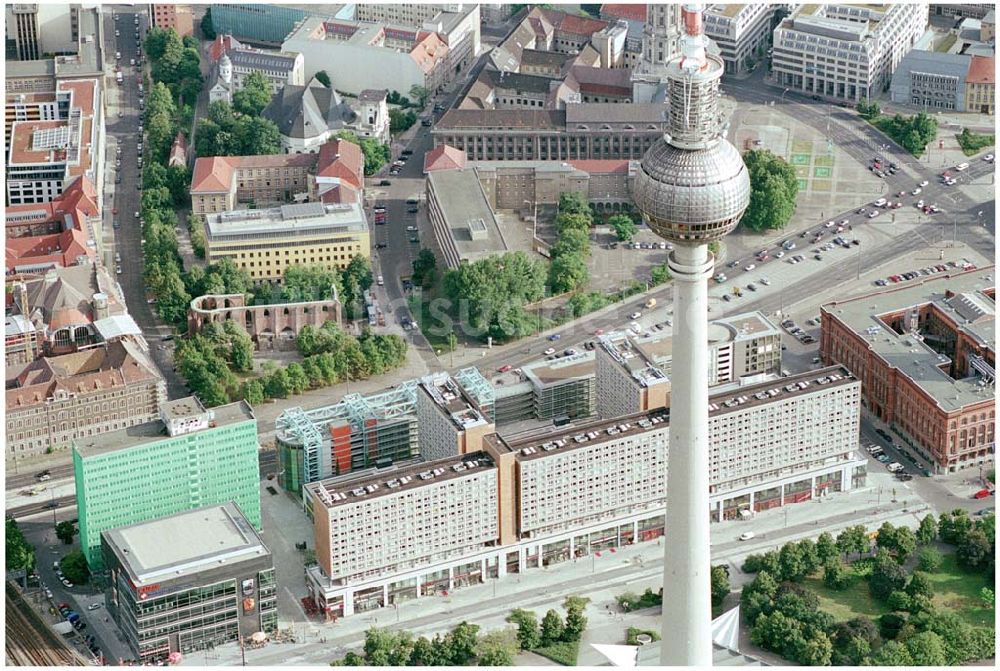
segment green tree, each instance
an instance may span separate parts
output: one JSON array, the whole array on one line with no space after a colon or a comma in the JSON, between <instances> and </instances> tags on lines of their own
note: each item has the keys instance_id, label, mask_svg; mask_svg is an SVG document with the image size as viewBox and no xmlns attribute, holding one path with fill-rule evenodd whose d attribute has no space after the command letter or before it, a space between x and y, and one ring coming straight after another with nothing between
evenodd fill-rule
<instances>
[{"instance_id":1,"label":"green tree","mask_svg":"<svg viewBox=\"0 0 1000 671\"><path fill-rule=\"evenodd\" d=\"M906 571L886 553L880 552L875 559L871 575L869 577L869 590L874 598L881 601L887 600L891 593L898 590L903 590L907 581Z\"/></svg>"},{"instance_id":2,"label":"green tree","mask_svg":"<svg viewBox=\"0 0 1000 671\"><path fill-rule=\"evenodd\" d=\"M900 667L913 665L913 660L906 646L895 641L888 641L881 647L875 655L868 660L870 665L879 666L891 666Z\"/></svg>"},{"instance_id":3,"label":"green tree","mask_svg":"<svg viewBox=\"0 0 1000 671\"><path fill-rule=\"evenodd\" d=\"M5 528L5 566L8 571L21 570L31 570L35 564L34 548L28 543L19 527L18 523L11 517L6 517Z\"/></svg>"},{"instance_id":4,"label":"green tree","mask_svg":"<svg viewBox=\"0 0 1000 671\"><path fill-rule=\"evenodd\" d=\"M744 153L744 161L747 167L750 180L751 190L750 203L741 220L742 224L754 232L784 228L795 209L798 190L798 180L794 170L785 160L766 150L752 150Z\"/></svg>"},{"instance_id":5,"label":"green tree","mask_svg":"<svg viewBox=\"0 0 1000 671\"><path fill-rule=\"evenodd\" d=\"M86 559L81 550L74 550L63 557L60 561L60 567L67 580L77 585L85 584L88 581L90 573Z\"/></svg>"},{"instance_id":6,"label":"green tree","mask_svg":"<svg viewBox=\"0 0 1000 671\"><path fill-rule=\"evenodd\" d=\"M412 85L409 91L409 97L417 101L419 106L422 108L426 105L427 101L430 97L431 93L427 88L419 85Z\"/></svg>"},{"instance_id":7,"label":"green tree","mask_svg":"<svg viewBox=\"0 0 1000 671\"><path fill-rule=\"evenodd\" d=\"M832 664L836 666L853 665L860 665L865 658L869 656L871 651L881 644L882 640L876 625L869 617L859 616L847 621L838 623L830 629L830 639L833 646Z\"/></svg>"},{"instance_id":8,"label":"green tree","mask_svg":"<svg viewBox=\"0 0 1000 671\"><path fill-rule=\"evenodd\" d=\"M651 272L650 277L650 284L653 286L658 286L670 280L672 276L667 263L663 263L654 267Z\"/></svg>"},{"instance_id":9,"label":"green tree","mask_svg":"<svg viewBox=\"0 0 1000 671\"><path fill-rule=\"evenodd\" d=\"M388 145L384 145L373 139L369 138L360 139L357 135L350 131L341 131L335 136L360 146L365 160L364 169L365 175L368 176L375 174L388 162L391 155L390 149Z\"/></svg>"},{"instance_id":10,"label":"green tree","mask_svg":"<svg viewBox=\"0 0 1000 671\"><path fill-rule=\"evenodd\" d=\"M995 594L993 590L987 587L983 587L980 592L980 597L981 601L986 608L993 609L995 605Z\"/></svg>"},{"instance_id":11,"label":"green tree","mask_svg":"<svg viewBox=\"0 0 1000 671\"><path fill-rule=\"evenodd\" d=\"M792 649L793 653L792 657L798 664L806 666L828 666L831 660L832 652L832 644L827 634L820 629L813 629L798 639L793 639Z\"/></svg>"},{"instance_id":12,"label":"green tree","mask_svg":"<svg viewBox=\"0 0 1000 671\"><path fill-rule=\"evenodd\" d=\"M916 550L918 542L915 534L909 527L900 527L896 529L893 552L899 563L904 563L909 556Z\"/></svg>"},{"instance_id":13,"label":"green tree","mask_svg":"<svg viewBox=\"0 0 1000 671\"><path fill-rule=\"evenodd\" d=\"M906 592L912 597L916 597L920 595L928 597L933 597L934 592L932 583L928 578L926 574L920 571L915 571L911 576L906 588Z\"/></svg>"},{"instance_id":14,"label":"green tree","mask_svg":"<svg viewBox=\"0 0 1000 671\"><path fill-rule=\"evenodd\" d=\"M331 80L328 74L325 70L319 70L315 75L316 79L327 88L332 88Z\"/></svg>"},{"instance_id":15,"label":"green tree","mask_svg":"<svg viewBox=\"0 0 1000 671\"><path fill-rule=\"evenodd\" d=\"M242 144L237 145L243 155L268 155L281 153L280 133L275 123L269 119L258 116L241 118L234 132L242 139Z\"/></svg>"},{"instance_id":16,"label":"green tree","mask_svg":"<svg viewBox=\"0 0 1000 671\"><path fill-rule=\"evenodd\" d=\"M886 604L891 610L900 612L907 611L911 608L912 602L911 597L905 592L901 590L897 590L892 592L886 600Z\"/></svg>"},{"instance_id":17,"label":"green tree","mask_svg":"<svg viewBox=\"0 0 1000 671\"><path fill-rule=\"evenodd\" d=\"M554 609L550 609L546 613L541 622L541 642L542 646L548 646L559 641L563 638L564 625L561 617Z\"/></svg>"},{"instance_id":18,"label":"green tree","mask_svg":"<svg viewBox=\"0 0 1000 671\"><path fill-rule=\"evenodd\" d=\"M561 640L569 642L579 641L588 624L588 620L584 614L584 607L577 605L568 608L562 635Z\"/></svg>"},{"instance_id":19,"label":"green tree","mask_svg":"<svg viewBox=\"0 0 1000 671\"><path fill-rule=\"evenodd\" d=\"M781 575L784 580L795 581L801 580L804 575L805 566L800 548L797 543L789 542L782 546L779 552L779 558Z\"/></svg>"},{"instance_id":20,"label":"green tree","mask_svg":"<svg viewBox=\"0 0 1000 671\"><path fill-rule=\"evenodd\" d=\"M216 32L212 24L211 7L207 7L200 24L201 33L206 40L216 40Z\"/></svg>"},{"instance_id":21,"label":"green tree","mask_svg":"<svg viewBox=\"0 0 1000 671\"><path fill-rule=\"evenodd\" d=\"M534 612L521 609L515 609L505 620L517 626L517 640L522 650L531 650L540 646L541 640L539 624L536 616Z\"/></svg>"},{"instance_id":22,"label":"green tree","mask_svg":"<svg viewBox=\"0 0 1000 671\"><path fill-rule=\"evenodd\" d=\"M579 230L588 235L592 223L592 219L589 212L583 213L564 211L559 214L555 221L557 231L561 234L570 229Z\"/></svg>"},{"instance_id":23,"label":"green tree","mask_svg":"<svg viewBox=\"0 0 1000 671\"><path fill-rule=\"evenodd\" d=\"M267 396L273 398L286 398L292 391L291 381L285 369L276 369L264 379L264 386Z\"/></svg>"},{"instance_id":24,"label":"green tree","mask_svg":"<svg viewBox=\"0 0 1000 671\"><path fill-rule=\"evenodd\" d=\"M255 379L244 381L241 396L252 408L263 404L265 399L264 386L260 380Z\"/></svg>"},{"instance_id":25,"label":"green tree","mask_svg":"<svg viewBox=\"0 0 1000 671\"><path fill-rule=\"evenodd\" d=\"M265 75L259 71L253 71L245 77L241 88L233 94L232 105L235 110L242 114L250 116L258 116L271 101L273 95L270 83Z\"/></svg>"},{"instance_id":26,"label":"green tree","mask_svg":"<svg viewBox=\"0 0 1000 671\"><path fill-rule=\"evenodd\" d=\"M394 108L389 110L390 124L390 132L394 134L403 132L413 126L417 120L417 115L413 112Z\"/></svg>"},{"instance_id":27,"label":"green tree","mask_svg":"<svg viewBox=\"0 0 1000 671\"><path fill-rule=\"evenodd\" d=\"M75 536L77 532L75 524L69 521L62 521L55 525L55 533L57 538L67 545L72 544L74 535Z\"/></svg>"},{"instance_id":28,"label":"green tree","mask_svg":"<svg viewBox=\"0 0 1000 671\"><path fill-rule=\"evenodd\" d=\"M479 626L464 621L454 627L445 638L445 646L449 653L449 664L455 666L468 666L475 658L478 639Z\"/></svg>"},{"instance_id":29,"label":"green tree","mask_svg":"<svg viewBox=\"0 0 1000 671\"><path fill-rule=\"evenodd\" d=\"M601 4L581 4L580 7L582 11L588 14L593 17L600 18Z\"/></svg>"},{"instance_id":30,"label":"green tree","mask_svg":"<svg viewBox=\"0 0 1000 671\"><path fill-rule=\"evenodd\" d=\"M782 652L786 644L790 641L801 636L801 627L799 623L778 611L768 614L761 614L751 628L751 640L754 644L773 651Z\"/></svg>"},{"instance_id":31,"label":"green tree","mask_svg":"<svg viewBox=\"0 0 1000 671\"><path fill-rule=\"evenodd\" d=\"M624 242L628 242L632 240L637 232L637 228L634 221L630 216L622 214L612 216L608 220L608 224L614 231L619 240Z\"/></svg>"},{"instance_id":32,"label":"green tree","mask_svg":"<svg viewBox=\"0 0 1000 671\"><path fill-rule=\"evenodd\" d=\"M925 517L921 519L916 535L918 540L921 545L928 545L936 539L938 534L938 528L933 513L928 513Z\"/></svg>"},{"instance_id":33,"label":"green tree","mask_svg":"<svg viewBox=\"0 0 1000 671\"><path fill-rule=\"evenodd\" d=\"M580 214L584 215L589 219L592 217L589 205L584 195L578 192L561 192L558 207L560 214Z\"/></svg>"},{"instance_id":34,"label":"green tree","mask_svg":"<svg viewBox=\"0 0 1000 671\"><path fill-rule=\"evenodd\" d=\"M956 556L960 565L968 569L978 569L990 562L994 552L994 547L984 533L978 529L973 529L964 535L957 546Z\"/></svg>"},{"instance_id":35,"label":"green tree","mask_svg":"<svg viewBox=\"0 0 1000 671\"><path fill-rule=\"evenodd\" d=\"M575 290L586 285L590 278L588 264L585 258L577 253L565 253L552 259L549 268L549 282L555 295Z\"/></svg>"},{"instance_id":36,"label":"green tree","mask_svg":"<svg viewBox=\"0 0 1000 671\"><path fill-rule=\"evenodd\" d=\"M844 564L839 557L829 560L824 568L823 581L828 588L835 590L841 590L845 589L849 586L851 574L849 570Z\"/></svg>"},{"instance_id":37,"label":"green tree","mask_svg":"<svg viewBox=\"0 0 1000 671\"><path fill-rule=\"evenodd\" d=\"M917 634L906 641L906 647L912 659L912 666L942 666L946 665L945 647L941 637L933 632L926 631Z\"/></svg>"},{"instance_id":38,"label":"green tree","mask_svg":"<svg viewBox=\"0 0 1000 671\"><path fill-rule=\"evenodd\" d=\"M857 552L859 556L869 550L869 541L867 531L863 525L856 525L845 529L837 536L836 543L838 548L843 554L848 555L853 552Z\"/></svg>"},{"instance_id":39,"label":"green tree","mask_svg":"<svg viewBox=\"0 0 1000 671\"><path fill-rule=\"evenodd\" d=\"M412 264L413 272L411 278L415 285L420 285L425 288L430 288L436 283L436 258L432 250L423 247L418 253L416 258Z\"/></svg>"},{"instance_id":40,"label":"green tree","mask_svg":"<svg viewBox=\"0 0 1000 671\"><path fill-rule=\"evenodd\" d=\"M476 649L477 666L512 666L519 649L516 636L512 629L503 629L490 632L479 638Z\"/></svg>"},{"instance_id":41,"label":"green tree","mask_svg":"<svg viewBox=\"0 0 1000 671\"><path fill-rule=\"evenodd\" d=\"M832 535L828 532L823 532L818 538L816 544L816 550L817 558L820 564L825 566L832 559L839 558L840 552Z\"/></svg>"},{"instance_id":42,"label":"green tree","mask_svg":"<svg viewBox=\"0 0 1000 671\"><path fill-rule=\"evenodd\" d=\"M293 362L287 366L288 379L292 394L300 394L309 389L309 380L300 364Z\"/></svg>"},{"instance_id":43,"label":"green tree","mask_svg":"<svg viewBox=\"0 0 1000 671\"><path fill-rule=\"evenodd\" d=\"M917 566L922 571L932 573L937 571L940 567L942 562L942 555L936 548L930 547L923 548L918 557Z\"/></svg>"},{"instance_id":44,"label":"green tree","mask_svg":"<svg viewBox=\"0 0 1000 671\"><path fill-rule=\"evenodd\" d=\"M717 565L712 567L710 576L712 599L713 606L721 606L724 600L729 594L731 590L730 584L729 573L725 565Z\"/></svg>"},{"instance_id":45,"label":"green tree","mask_svg":"<svg viewBox=\"0 0 1000 671\"><path fill-rule=\"evenodd\" d=\"M189 169L184 165L174 165L166 169L166 185L171 195L174 205L181 207L188 205L189 195L189 190L191 178Z\"/></svg>"},{"instance_id":46,"label":"green tree","mask_svg":"<svg viewBox=\"0 0 1000 671\"><path fill-rule=\"evenodd\" d=\"M540 262L532 260L522 251L491 256L449 271L444 276L443 286L445 294L459 308L459 312L468 316L464 318L470 334L480 334L483 339L488 335L501 341L526 335L534 331L534 325L523 308L525 304L539 299L544 295L545 277L545 268Z\"/></svg>"}]
</instances>

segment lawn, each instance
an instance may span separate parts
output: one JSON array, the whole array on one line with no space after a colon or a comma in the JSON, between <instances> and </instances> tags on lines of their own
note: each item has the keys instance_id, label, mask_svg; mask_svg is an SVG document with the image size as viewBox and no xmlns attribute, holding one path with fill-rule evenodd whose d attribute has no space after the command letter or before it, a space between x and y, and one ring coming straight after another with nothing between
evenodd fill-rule
<instances>
[{"instance_id":1,"label":"lawn","mask_svg":"<svg viewBox=\"0 0 1000 671\"><path fill-rule=\"evenodd\" d=\"M839 621L846 621L858 615L864 615L874 618L886 612L885 608L873 600L869 592L866 580L859 575L853 574L851 584L843 591L831 590L824 585L821 571L813 577L808 578L803 581L804 586L813 591L819 596L821 609L831 614Z\"/></svg>"},{"instance_id":2,"label":"lawn","mask_svg":"<svg viewBox=\"0 0 1000 671\"><path fill-rule=\"evenodd\" d=\"M952 609L970 624L977 626L992 626L994 621L994 611L984 608L980 600L980 592L983 587L990 586L986 578L980 574L966 572L958 566L954 553L944 553L941 567L937 572L927 574L934 587L934 604ZM870 596L866 580L854 573L850 586L842 591L831 590L822 583L822 571L803 581L804 586L812 590L819 596L821 609L828 612L840 621L846 621L860 614L875 618L888 611L885 606L877 602Z\"/></svg>"},{"instance_id":3,"label":"lawn","mask_svg":"<svg viewBox=\"0 0 1000 671\"><path fill-rule=\"evenodd\" d=\"M935 593L933 601L936 605L945 606L954 610L968 622L976 626L992 626L994 622L994 611L983 607L980 597L982 587L993 587L982 574L966 572L958 566L956 558L953 553L943 555L941 568L936 573L927 574L934 587Z\"/></svg>"},{"instance_id":4,"label":"lawn","mask_svg":"<svg viewBox=\"0 0 1000 671\"><path fill-rule=\"evenodd\" d=\"M432 295L432 291L423 291L420 298L414 295L408 296L408 304L411 312L425 338L434 349L444 352L450 351L447 336L442 333L446 330L439 319L432 319L429 308Z\"/></svg>"},{"instance_id":5,"label":"lawn","mask_svg":"<svg viewBox=\"0 0 1000 671\"><path fill-rule=\"evenodd\" d=\"M536 648L533 652L565 666L576 666L579 649L579 641L571 642L558 642L546 647Z\"/></svg>"},{"instance_id":6,"label":"lawn","mask_svg":"<svg viewBox=\"0 0 1000 671\"><path fill-rule=\"evenodd\" d=\"M965 156L972 156L978 153L983 149L995 145L995 135L991 134L981 134L963 131L964 132L956 135L956 136Z\"/></svg>"}]
</instances>

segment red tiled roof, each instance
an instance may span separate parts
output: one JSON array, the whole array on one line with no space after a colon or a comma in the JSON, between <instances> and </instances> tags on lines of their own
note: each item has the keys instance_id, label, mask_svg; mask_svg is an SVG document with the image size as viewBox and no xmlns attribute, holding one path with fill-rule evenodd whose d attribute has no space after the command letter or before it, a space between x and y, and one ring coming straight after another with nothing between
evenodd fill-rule
<instances>
[{"instance_id":1,"label":"red tiled roof","mask_svg":"<svg viewBox=\"0 0 1000 671\"><path fill-rule=\"evenodd\" d=\"M336 177L346 181L358 190L363 187L364 164L363 153L358 145L339 138L329 141L320 147L316 167L317 177Z\"/></svg>"},{"instance_id":2,"label":"red tiled roof","mask_svg":"<svg viewBox=\"0 0 1000 671\"><path fill-rule=\"evenodd\" d=\"M967 75L966 82L976 84L995 84L995 58L991 57L977 56L973 56L970 65Z\"/></svg>"},{"instance_id":3,"label":"red tiled roof","mask_svg":"<svg viewBox=\"0 0 1000 671\"><path fill-rule=\"evenodd\" d=\"M8 228L15 227L31 223L35 224L51 221L63 222L66 216L70 218L72 227L83 229L85 218L99 216L99 211L96 192L91 182L85 177L81 177L74 180L58 199L45 203L6 206L5 211L7 217L6 224ZM10 222L10 216L17 214L25 214L30 212L37 213L36 217Z\"/></svg>"},{"instance_id":4,"label":"red tiled roof","mask_svg":"<svg viewBox=\"0 0 1000 671\"><path fill-rule=\"evenodd\" d=\"M224 53L232 49L242 47L242 44L240 43L230 35L218 35L208 49L208 55L211 62L214 63L218 61Z\"/></svg>"},{"instance_id":5,"label":"red tiled roof","mask_svg":"<svg viewBox=\"0 0 1000 671\"><path fill-rule=\"evenodd\" d=\"M626 4L602 4L600 14L603 19L609 17L641 22L645 22L647 15L647 4Z\"/></svg>"},{"instance_id":6,"label":"red tiled roof","mask_svg":"<svg viewBox=\"0 0 1000 671\"><path fill-rule=\"evenodd\" d=\"M448 145L440 145L425 154L424 167L424 173L433 171L463 168L466 167L467 157L465 152Z\"/></svg>"},{"instance_id":7,"label":"red tiled roof","mask_svg":"<svg viewBox=\"0 0 1000 671\"><path fill-rule=\"evenodd\" d=\"M81 256L94 257L94 252L87 244L87 233L75 228L57 234L11 238L6 241L6 271L11 272L19 265L50 263L63 267L76 266L76 259Z\"/></svg>"},{"instance_id":8,"label":"red tiled roof","mask_svg":"<svg viewBox=\"0 0 1000 671\"><path fill-rule=\"evenodd\" d=\"M576 169L581 170L590 174L613 174L628 173L629 159L592 159L590 160L568 160L567 162Z\"/></svg>"},{"instance_id":9,"label":"red tiled roof","mask_svg":"<svg viewBox=\"0 0 1000 671\"><path fill-rule=\"evenodd\" d=\"M214 193L228 191L231 185L234 166L229 157L200 157L195 160L190 193Z\"/></svg>"},{"instance_id":10,"label":"red tiled roof","mask_svg":"<svg viewBox=\"0 0 1000 671\"><path fill-rule=\"evenodd\" d=\"M346 204L360 202L359 191L351 185L347 183L342 182L325 191L320 196L320 201L326 204Z\"/></svg>"},{"instance_id":11,"label":"red tiled roof","mask_svg":"<svg viewBox=\"0 0 1000 671\"><path fill-rule=\"evenodd\" d=\"M554 26L559 31L576 35L583 35L588 36L598 32L608 27L609 22L580 16L556 10L543 10L545 16Z\"/></svg>"}]
</instances>

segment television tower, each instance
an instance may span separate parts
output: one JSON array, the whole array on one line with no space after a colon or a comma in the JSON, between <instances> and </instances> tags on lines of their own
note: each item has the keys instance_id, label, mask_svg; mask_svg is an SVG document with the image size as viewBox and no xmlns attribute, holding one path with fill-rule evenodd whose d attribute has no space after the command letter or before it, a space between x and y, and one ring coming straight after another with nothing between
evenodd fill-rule
<instances>
[{"instance_id":1,"label":"television tower","mask_svg":"<svg viewBox=\"0 0 1000 671\"><path fill-rule=\"evenodd\" d=\"M676 246L667 259L674 282L674 346L670 416L661 656L662 666L712 666L710 579L709 478L707 288L715 263L707 245L734 230L749 202L750 188L748 172L737 149L720 135L719 84L724 68L722 59L708 52L701 4L683 4L680 53L667 64L668 131L644 156L634 186L634 203L652 230Z\"/></svg>"}]
</instances>

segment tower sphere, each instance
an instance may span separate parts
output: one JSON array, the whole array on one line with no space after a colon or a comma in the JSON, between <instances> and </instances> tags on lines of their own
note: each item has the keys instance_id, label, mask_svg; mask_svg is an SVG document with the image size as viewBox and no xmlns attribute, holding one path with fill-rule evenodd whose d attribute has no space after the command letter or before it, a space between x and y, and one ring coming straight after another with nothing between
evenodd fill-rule
<instances>
[{"instance_id":1,"label":"tower sphere","mask_svg":"<svg viewBox=\"0 0 1000 671\"><path fill-rule=\"evenodd\" d=\"M633 197L635 205L655 234L668 240L679 243L702 244L720 239L735 228L749 203L750 185L748 171L737 149L723 138L704 150L692 151L676 148L661 137L645 154L634 182Z\"/></svg>"}]
</instances>

